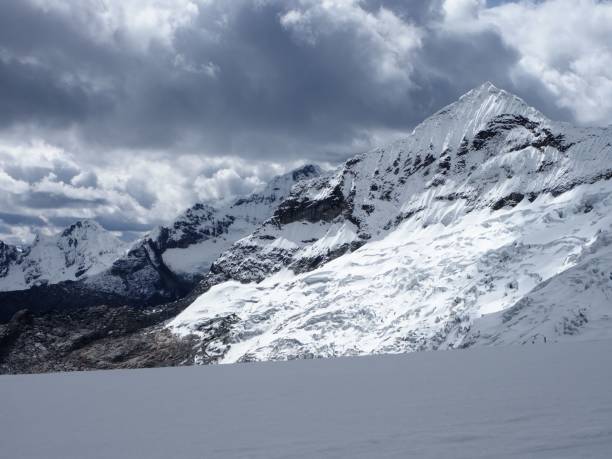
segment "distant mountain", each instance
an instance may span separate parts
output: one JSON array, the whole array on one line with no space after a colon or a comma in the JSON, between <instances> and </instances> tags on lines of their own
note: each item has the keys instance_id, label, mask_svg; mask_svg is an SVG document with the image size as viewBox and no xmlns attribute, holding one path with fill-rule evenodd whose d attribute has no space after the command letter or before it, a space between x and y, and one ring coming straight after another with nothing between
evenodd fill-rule
<instances>
[{"instance_id":1,"label":"distant mountain","mask_svg":"<svg viewBox=\"0 0 612 459\"><path fill-rule=\"evenodd\" d=\"M264 192L220 209L199 205L187 211L172 224L152 232L106 270L73 283L58 284L64 290L43 295L30 288L28 302L0 296L0 305L36 307L54 297L57 311L45 317L21 312L0 329L0 372L242 362L418 351L487 345L593 339L612 336L612 180L612 128L580 128L550 120L517 97L486 82L428 118L405 139L354 157L329 173L310 166L270 185ZM0 248L0 261L18 256L10 246ZM66 314L66 305L78 297L82 308ZM105 303L99 309L82 306Z\"/></svg>"},{"instance_id":2,"label":"distant mountain","mask_svg":"<svg viewBox=\"0 0 612 459\"><path fill-rule=\"evenodd\" d=\"M76 222L57 235L49 236L37 235L32 245L21 251L14 247L0 242L0 291L17 290L23 290L31 287L57 283L68 280L77 280L98 273L111 266L112 262L123 254L127 245L93 220L82 220Z\"/></svg>"}]
</instances>

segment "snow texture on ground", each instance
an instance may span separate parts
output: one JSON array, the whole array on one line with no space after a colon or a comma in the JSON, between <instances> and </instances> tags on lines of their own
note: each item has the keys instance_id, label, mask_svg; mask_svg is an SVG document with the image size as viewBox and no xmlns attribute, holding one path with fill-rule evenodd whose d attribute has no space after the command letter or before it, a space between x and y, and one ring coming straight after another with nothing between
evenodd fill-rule
<instances>
[{"instance_id":1,"label":"snow texture on ground","mask_svg":"<svg viewBox=\"0 0 612 459\"><path fill-rule=\"evenodd\" d=\"M0 456L13 459L138 458L383 458L609 458L612 447L612 393L610 389L612 341L601 341L506 347L401 355L166 369L119 371L0 377L0 391L3 400L0 410Z\"/></svg>"}]
</instances>

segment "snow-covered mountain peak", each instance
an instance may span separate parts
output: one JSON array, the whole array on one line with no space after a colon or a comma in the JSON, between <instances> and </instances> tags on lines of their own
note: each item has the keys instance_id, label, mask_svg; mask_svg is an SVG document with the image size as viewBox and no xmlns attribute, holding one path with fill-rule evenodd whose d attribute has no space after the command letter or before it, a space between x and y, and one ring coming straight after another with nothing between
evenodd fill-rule
<instances>
[{"instance_id":1,"label":"snow-covered mountain peak","mask_svg":"<svg viewBox=\"0 0 612 459\"><path fill-rule=\"evenodd\" d=\"M459 97L459 101L470 98L481 98L486 97L490 95L497 95L501 97L516 98L517 96L504 90L497 87L490 81L487 81L472 89L463 95Z\"/></svg>"},{"instance_id":2,"label":"snow-covered mountain peak","mask_svg":"<svg viewBox=\"0 0 612 459\"><path fill-rule=\"evenodd\" d=\"M116 257L126 248L126 244L96 221L91 219L86 219L77 221L64 230L58 235L54 237L57 246L64 250L64 252L72 252L77 256L88 256L95 257L95 255Z\"/></svg>"},{"instance_id":3,"label":"snow-covered mountain peak","mask_svg":"<svg viewBox=\"0 0 612 459\"><path fill-rule=\"evenodd\" d=\"M488 82L463 95L456 101L443 108L425 120L414 129L413 134L399 143L404 144L408 142L413 144L430 145L434 151L444 152L445 150L458 149L464 141L487 131L491 125L502 118L519 120L525 123L529 122L538 123L544 126L549 126L550 122L541 112L530 106L519 97L504 90L498 88Z\"/></svg>"},{"instance_id":4,"label":"snow-covered mountain peak","mask_svg":"<svg viewBox=\"0 0 612 459\"><path fill-rule=\"evenodd\" d=\"M508 114L523 114L527 113L540 114L537 116L542 116L536 109L530 106L522 99L516 95L505 90L497 87L490 82L486 82L481 85L469 91L463 95L455 102L449 105L447 108L455 108L467 106L474 110L486 110L488 106L493 106L502 107L502 112Z\"/></svg>"},{"instance_id":5,"label":"snow-covered mountain peak","mask_svg":"<svg viewBox=\"0 0 612 459\"><path fill-rule=\"evenodd\" d=\"M584 250L599 250L603 242L592 243L598 231L611 229L612 134L603 129L574 128L548 119L517 97L486 82L428 118L402 140L354 157L333 172L295 186L287 199L280 204L273 217L217 258L201 291L205 292L168 326L179 335L194 334L203 338L202 361L219 360L226 362L405 351L459 346L473 322L479 315L506 310L547 279L579 263ZM577 312L578 323L591 312L597 318L594 309ZM559 318L574 323L574 311ZM225 331L221 339L214 338L219 329Z\"/></svg>"},{"instance_id":6,"label":"snow-covered mountain peak","mask_svg":"<svg viewBox=\"0 0 612 459\"><path fill-rule=\"evenodd\" d=\"M11 263L5 263L4 276L0 276L0 290L19 290L28 288L34 285L58 283L67 280L76 280L99 272L111 266L114 260L121 256L126 248L126 244L94 220L87 219L77 221L57 234L51 235L37 234L32 244L22 252L4 250L6 259Z\"/></svg>"}]
</instances>

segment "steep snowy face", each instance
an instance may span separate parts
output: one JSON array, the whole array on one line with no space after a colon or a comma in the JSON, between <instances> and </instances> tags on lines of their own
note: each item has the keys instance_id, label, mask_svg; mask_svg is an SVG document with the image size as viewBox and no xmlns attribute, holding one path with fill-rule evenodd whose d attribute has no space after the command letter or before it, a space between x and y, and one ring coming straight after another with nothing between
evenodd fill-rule
<instances>
[{"instance_id":1,"label":"steep snowy face","mask_svg":"<svg viewBox=\"0 0 612 459\"><path fill-rule=\"evenodd\" d=\"M577 264L579 256L592 242L598 232L610 229L612 136L611 129L580 129L549 120L518 98L487 83L425 120L408 138L351 159L335 172L298 184L272 217L247 237L240 240L217 259L204 283L208 290L168 326L179 335L196 334L202 338L201 362L216 360L226 362L421 350L460 346L473 322L483 314L506 310L543 282Z\"/></svg>"},{"instance_id":2,"label":"steep snowy face","mask_svg":"<svg viewBox=\"0 0 612 459\"><path fill-rule=\"evenodd\" d=\"M215 259L235 242L251 233L254 229L272 216L276 208L288 195L295 184L321 174L319 166L307 165L288 173L276 177L261 191L237 200L230 205L217 209L199 203L185 212L170 227L160 229L160 234L152 237L163 252L163 259L174 272L201 275L207 273Z\"/></svg>"},{"instance_id":3,"label":"steep snowy face","mask_svg":"<svg viewBox=\"0 0 612 459\"><path fill-rule=\"evenodd\" d=\"M596 237L582 248L572 262L571 267L539 284L510 308L476 319L462 343L462 347L489 345L543 343L573 340L577 337L592 339L604 339L612 337L612 234L607 230L601 230ZM590 221L583 221L587 226Z\"/></svg>"},{"instance_id":4,"label":"steep snowy face","mask_svg":"<svg viewBox=\"0 0 612 459\"><path fill-rule=\"evenodd\" d=\"M301 182L305 182L322 174L321 168L315 165L307 165L283 175L277 176L268 183L264 189L245 198L239 199L227 208L225 212L236 217L241 217L247 220L260 224L272 216L276 208L282 202L288 197L294 185Z\"/></svg>"},{"instance_id":5,"label":"steep snowy face","mask_svg":"<svg viewBox=\"0 0 612 459\"><path fill-rule=\"evenodd\" d=\"M122 255L126 247L124 243L93 220L83 220L76 222L57 235L49 236L38 235L32 245L22 252L13 247L2 244L0 248L0 273L0 290L5 291L26 289L35 285L53 284L68 280L77 280L102 271L110 266L114 260Z\"/></svg>"}]
</instances>

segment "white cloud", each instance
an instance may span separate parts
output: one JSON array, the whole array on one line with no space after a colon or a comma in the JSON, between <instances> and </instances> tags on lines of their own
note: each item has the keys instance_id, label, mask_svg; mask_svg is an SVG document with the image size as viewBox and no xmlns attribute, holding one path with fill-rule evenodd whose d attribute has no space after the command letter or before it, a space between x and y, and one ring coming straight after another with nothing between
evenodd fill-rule
<instances>
[{"instance_id":1,"label":"white cloud","mask_svg":"<svg viewBox=\"0 0 612 459\"><path fill-rule=\"evenodd\" d=\"M443 10L446 20L450 22L459 22L477 18L478 14L486 5L486 0L445 0L443 4Z\"/></svg>"},{"instance_id":2,"label":"white cloud","mask_svg":"<svg viewBox=\"0 0 612 459\"><path fill-rule=\"evenodd\" d=\"M339 31L353 33L365 49L373 50L369 55L374 57L373 69L381 80L400 79L408 80L412 69L412 53L421 46L421 40L424 32L417 26L401 18L389 9L382 7L375 12L367 11L359 0L302 0L299 7L290 9L280 17L280 22L287 30L291 30L298 38L311 45L315 45L319 38Z\"/></svg>"},{"instance_id":3,"label":"white cloud","mask_svg":"<svg viewBox=\"0 0 612 459\"><path fill-rule=\"evenodd\" d=\"M594 0L551 0L539 2L525 1L512 2L485 9L483 2L476 0L446 0L444 4L445 18L444 26L459 33L466 30L490 30L499 34L508 46L515 49L519 55L518 63L512 70L512 77L519 88L523 78L539 80L556 98L555 102L559 107L571 110L578 122L585 124L609 124L612 119L612 13L612 3Z\"/></svg>"},{"instance_id":4,"label":"white cloud","mask_svg":"<svg viewBox=\"0 0 612 459\"><path fill-rule=\"evenodd\" d=\"M14 193L18 194L23 193L29 190L29 186L27 182L15 179L2 170L0 170L0 190L5 193Z\"/></svg>"},{"instance_id":5,"label":"white cloud","mask_svg":"<svg viewBox=\"0 0 612 459\"><path fill-rule=\"evenodd\" d=\"M239 195L247 194L257 188L262 186L263 182L255 175L243 177L236 170L227 168L221 169L215 172L212 177L197 177L193 185L200 199L206 201L227 201Z\"/></svg>"},{"instance_id":6,"label":"white cloud","mask_svg":"<svg viewBox=\"0 0 612 459\"><path fill-rule=\"evenodd\" d=\"M506 5L493 9L486 14L484 19L497 27L506 41L513 44L521 53L520 70L539 78L556 95L561 106L571 109L579 122L606 124L612 119L612 58L612 3L592 0L551 0L540 4L525 3Z\"/></svg>"},{"instance_id":7,"label":"white cloud","mask_svg":"<svg viewBox=\"0 0 612 459\"><path fill-rule=\"evenodd\" d=\"M41 141L33 141L25 144L0 143L0 239L15 243L21 239L30 240L38 229L30 222L34 220L47 222L46 232L57 231L67 224L67 219L96 218L102 222L107 221L119 222L126 227L150 228L170 221L186 208L199 201L211 202L228 201L259 189L273 176L284 172L295 165L253 161L224 157L213 158L192 154L170 156L154 152L115 151L107 153L93 163L90 158L81 156L79 163L71 152ZM2 213L10 214L11 221L3 220ZM10 232L6 233L6 225L10 225ZM125 166L129 157L129 167Z\"/></svg>"}]
</instances>

